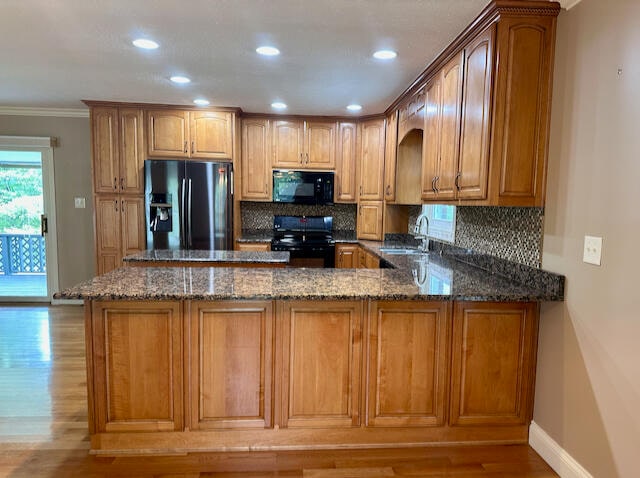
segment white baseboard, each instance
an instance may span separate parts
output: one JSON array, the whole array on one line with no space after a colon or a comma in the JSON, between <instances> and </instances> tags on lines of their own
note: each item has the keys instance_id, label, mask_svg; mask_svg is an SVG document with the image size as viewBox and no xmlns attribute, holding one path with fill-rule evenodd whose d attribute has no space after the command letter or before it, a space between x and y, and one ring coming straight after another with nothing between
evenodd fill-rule
<instances>
[{"instance_id":1,"label":"white baseboard","mask_svg":"<svg viewBox=\"0 0 640 478\"><path fill-rule=\"evenodd\" d=\"M84 301L83 300L69 299L52 299L51 302L52 305L83 305Z\"/></svg>"},{"instance_id":2,"label":"white baseboard","mask_svg":"<svg viewBox=\"0 0 640 478\"><path fill-rule=\"evenodd\" d=\"M529 429L529 444L554 470L562 478L593 478L593 476L584 468L565 450L538 425L534 422L532 422Z\"/></svg>"}]
</instances>

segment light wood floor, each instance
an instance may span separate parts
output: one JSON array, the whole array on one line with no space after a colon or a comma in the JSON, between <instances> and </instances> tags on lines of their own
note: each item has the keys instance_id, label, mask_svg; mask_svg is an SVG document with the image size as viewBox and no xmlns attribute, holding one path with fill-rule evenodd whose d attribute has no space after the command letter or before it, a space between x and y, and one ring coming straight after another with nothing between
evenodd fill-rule
<instances>
[{"instance_id":1,"label":"light wood floor","mask_svg":"<svg viewBox=\"0 0 640 478\"><path fill-rule=\"evenodd\" d=\"M0 305L0 477L134 477L138 478L221 477L248 478L252 477L367 478L406 476L480 478L533 477L540 478L557 476L545 462L528 446L480 446L361 450L233 453L195 453L182 456L99 458L88 454L89 447L86 420L86 387L82 306L16 306Z\"/></svg>"}]
</instances>

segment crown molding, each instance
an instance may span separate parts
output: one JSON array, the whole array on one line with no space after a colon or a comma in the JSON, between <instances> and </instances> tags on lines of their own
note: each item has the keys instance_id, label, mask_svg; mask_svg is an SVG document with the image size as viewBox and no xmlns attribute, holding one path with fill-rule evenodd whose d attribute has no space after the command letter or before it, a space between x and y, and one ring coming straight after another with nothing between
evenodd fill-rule
<instances>
[{"instance_id":1,"label":"crown molding","mask_svg":"<svg viewBox=\"0 0 640 478\"><path fill-rule=\"evenodd\" d=\"M89 116L89 110L80 108L54 108L32 107L22 107L0 106L0 115L19 116L38 116L57 117L88 118Z\"/></svg>"}]
</instances>

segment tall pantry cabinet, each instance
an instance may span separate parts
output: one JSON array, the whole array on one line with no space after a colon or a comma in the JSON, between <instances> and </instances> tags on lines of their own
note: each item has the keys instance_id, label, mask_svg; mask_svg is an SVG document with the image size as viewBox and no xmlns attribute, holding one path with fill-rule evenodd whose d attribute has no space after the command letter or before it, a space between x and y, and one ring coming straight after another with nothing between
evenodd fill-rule
<instances>
[{"instance_id":1,"label":"tall pantry cabinet","mask_svg":"<svg viewBox=\"0 0 640 478\"><path fill-rule=\"evenodd\" d=\"M123 256L144 250L146 246L144 223L144 171L145 149L143 119L143 111L137 107L91 107L90 115L92 148L92 159L95 215L94 224L96 239L96 274L103 274L120 266Z\"/></svg>"}]
</instances>

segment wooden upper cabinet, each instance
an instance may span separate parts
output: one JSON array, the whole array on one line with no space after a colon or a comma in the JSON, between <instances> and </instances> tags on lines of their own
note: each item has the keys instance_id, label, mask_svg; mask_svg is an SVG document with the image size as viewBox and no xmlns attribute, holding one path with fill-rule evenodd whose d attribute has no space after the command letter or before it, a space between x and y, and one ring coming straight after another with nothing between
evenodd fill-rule
<instances>
[{"instance_id":1,"label":"wooden upper cabinet","mask_svg":"<svg viewBox=\"0 0 640 478\"><path fill-rule=\"evenodd\" d=\"M216 159L228 159L233 157L233 114L228 112L196 111L189 112L190 118L191 146L190 153L191 158Z\"/></svg>"},{"instance_id":2,"label":"wooden upper cabinet","mask_svg":"<svg viewBox=\"0 0 640 478\"><path fill-rule=\"evenodd\" d=\"M398 111L388 115L386 120L385 141L384 176L384 200L390 203L394 203L396 196L396 173L398 122ZM410 174L416 175L415 171Z\"/></svg>"},{"instance_id":3,"label":"wooden upper cabinet","mask_svg":"<svg viewBox=\"0 0 640 478\"><path fill-rule=\"evenodd\" d=\"M363 201L358 204L357 229L357 235L358 239L366 239L379 241L383 239L383 201Z\"/></svg>"},{"instance_id":4,"label":"wooden upper cabinet","mask_svg":"<svg viewBox=\"0 0 640 478\"><path fill-rule=\"evenodd\" d=\"M426 103L425 126L423 136L422 159L422 199L432 199L436 197L435 181L438 173L440 153L440 138L442 110L442 80L441 75L437 74L427 82L426 88Z\"/></svg>"},{"instance_id":5,"label":"wooden upper cabinet","mask_svg":"<svg viewBox=\"0 0 640 478\"><path fill-rule=\"evenodd\" d=\"M335 169L336 145L336 124L332 122L323 122L292 120L274 120L272 128L272 140L273 160L272 164L274 168L312 169L329 170Z\"/></svg>"},{"instance_id":6,"label":"wooden upper cabinet","mask_svg":"<svg viewBox=\"0 0 640 478\"><path fill-rule=\"evenodd\" d=\"M124 432L129 431L144 432L181 431L183 427L182 320L180 303L163 301L151 302L126 302L94 301L92 305L91 329L93 357L92 384L96 432Z\"/></svg>"},{"instance_id":7,"label":"wooden upper cabinet","mask_svg":"<svg viewBox=\"0 0 640 478\"><path fill-rule=\"evenodd\" d=\"M143 133L143 115L142 110L135 108L95 107L91 109L93 173L95 193L121 193L142 194L144 186L143 170L145 155Z\"/></svg>"},{"instance_id":8,"label":"wooden upper cabinet","mask_svg":"<svg viewBox=\"0 0 640 478\"><path fill-rule=\"evenodd\" d=\"M448 381L449 347L451 307L450 302L411 302L384 301L371 303L368 321L367 367L369 388L367 396L367 426L394 427L439 426L444 424Z\"/></svg>"},{"instance_id":9,"label":"wooden upper cabinet","mask_svg":"<svg viewBox=\"0 0 640 478\"><path fill-rule=\"evenodd\" d=\"M362 359L362 303L358 301L324 301L321 310L315 301L286 301L279 304L282 323L282 363L275 367L282 369L282 397L279 423L281 427L296 428L315 428L356 427L360 425L360 403Z\"/></svg>"},{"instance_id":10,"label":"wooden upper cabinet","mask_svg":"<svg viewBox=\"0 0 640 478\"><path fill-rule=\"evenodd\" d=\"M272 201L272 178L271 159L269 154L270 148L270 137L269 133L270 121L266 119L256 118L247 118L242 121L241 171L241 183L242 199L256 201Z\"/></svg>"},{"instance_id":11,"label":"wooden upper cabinet","mask_svg":"<svg viewBox=\"0 0 640 478\"><path fill-rule=\"evenodd\" d=\"M505 425L528 424L532 417L538 320L537 303L488 303L456 302L454 313L452 340L450 425Z\"/></svg>"},{"instance_id":12,"label":"wooden upper cabinet","mask_svg":"<svg viewBox=\"0 0 640 478\"><path fill-rule=\"evenodd\" d=\"M360 183L359 192L359 200L383 200L383 194L384 166L385 142L385 119L376 119L362 122L360 125L359 154L359 179Z\"/></svg>"},{"instance_id":13,"label":"wooden upper cabinet","mask_svg":"<svg viewBox=\"0 0 640 478\"><path fill-rule=\"evenodd\" d=\"M357 127L356 123L344 122L340 122L338 126L338 135L336 143L336 171L334 187L334 192L335 202L355 203L357 199L356 188L357 171L356 167L357 157Z\"/></svg>"},{"instance_id":14,"label":"wooden upper cabinet","mask_svg":"<svg viewBox=\"0 0 640 478\"><path fill-rule=\"evenodd\" d=\"M188 111L168 109L164 110L147 110L148 138L148 156L153 157L219 159L233 159L233 130L234 114L229 112L197 111Z\"/></svg>"},{"instance_id":15,"label":"wooden upper cabinet","mask_svg":"<svg viewBox=\"0 0 640 478\"><path fill-rule=\"evenodd\" d=\"M185 158L189 157L189 112L177 110L151 110L147 112L148 136L148 156L155 157Z\"/></svg>"},{"instance_id":16,"label":"wooden upper cabinet","mask_svg":"<svg viewBox=\"0 0 640 478\"><path fill-rule=\"evenodd\" d=\"M474 39L464 50L463 98L462 103L459 162L456 184L457 190L457 197L461 199L484 199L487 195L487 181L489 165L489 158L491 93L493 73L493 57L495 30L496 26L492 25Z\"/></svg>"}]
</instances>

